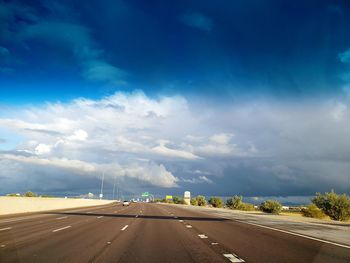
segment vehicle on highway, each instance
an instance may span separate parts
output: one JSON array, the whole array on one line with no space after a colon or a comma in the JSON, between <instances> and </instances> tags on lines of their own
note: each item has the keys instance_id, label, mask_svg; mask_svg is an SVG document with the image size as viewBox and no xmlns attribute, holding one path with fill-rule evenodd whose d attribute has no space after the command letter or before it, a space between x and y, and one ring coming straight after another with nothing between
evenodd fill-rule
<instances>
[{"instance_id":1,"label":"vehicle on highway","mask_svg":"<svg viewBox=\"0 0 350 263\"><path fill-rule=\"evenodd\" d=\"M129 206L130 204L130 202L128 201L123 201L123 206Z\"/></svg>"}]
</instances>

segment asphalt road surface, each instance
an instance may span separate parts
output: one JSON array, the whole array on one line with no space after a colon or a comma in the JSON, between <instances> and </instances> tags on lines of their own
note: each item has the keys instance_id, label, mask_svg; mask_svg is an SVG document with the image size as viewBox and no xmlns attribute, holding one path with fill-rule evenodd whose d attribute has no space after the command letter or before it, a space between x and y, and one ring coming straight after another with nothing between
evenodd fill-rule
<instances>
[{"instance_id":1,"label":"asphalt road surface","mask_svg":"<svg viewBox=\"0 0 350 263\"><path fill-rule=\"evenodd\" d=\"M134 203L127 207L118 204L89 208L51 212L21 216L0 218L0 262L134 262L177 262L270 262L350 262L350 247L326 243L245 223L218 217L201 212L187 210L183 208L159 204Z\"/></svg>"}]
</instances>

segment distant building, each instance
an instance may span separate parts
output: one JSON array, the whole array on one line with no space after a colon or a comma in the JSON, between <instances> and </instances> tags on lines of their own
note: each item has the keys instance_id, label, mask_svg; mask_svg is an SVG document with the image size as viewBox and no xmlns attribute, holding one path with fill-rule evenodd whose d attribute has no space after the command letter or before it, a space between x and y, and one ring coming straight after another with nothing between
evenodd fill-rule
<instances>
[{"instance_id":1,"label":"distant building","mask_svg":"<svg viewBox=\"0 0 350 263\"><path fill-rule=\"evenodd\" d=\"M184 200L187 205L190 205L191 195L190 191L185 191L184 194Z\"/></svg>"}]
</instances>

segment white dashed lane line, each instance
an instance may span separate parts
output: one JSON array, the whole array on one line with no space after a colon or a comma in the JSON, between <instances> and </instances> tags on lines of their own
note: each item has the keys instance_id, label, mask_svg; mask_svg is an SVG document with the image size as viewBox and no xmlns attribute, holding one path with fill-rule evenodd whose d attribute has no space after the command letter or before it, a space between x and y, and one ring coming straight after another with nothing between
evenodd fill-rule
<instances>
[{"instance_id":1,"label":"white dashed lane line","mask_svg":"<svg viewBox=\"0 0 350 263\"><path fill-rule=\"evenodd\" d=\"M203 234L198 234L198 237L202 239L206 239L209 237Z\"/></svg>"},{"instance_id":2,"label":"white dashed lane line","mask_svg":"<svg viewBox=\"0 0 350 263\"><path fill-rule=\"evenodd\" d=\"M180 223L181 221L181 223L185 221L181 220L179 220Z\"/></svg>"},{"instance_id":3,"label":"white dashed lane line","mask_svg":"<svg viewBox=\"0 0 350 263\"><path fill-rule=\"evenodd\" d=\"M66 216L62 217L56 218L57 220L66 219L68 217Z\"/></svg>"},{"instance_id":4,"label":"white dashed lane line","mask_svg":"<svg viewBox=\"0 0 350 263\"><path fill-rule=\"evenodd\" d=\"M102 218L104 216L99 216L96 218Z\"/></svg>"},{"instance_id":5,"label":"white dashed lane line","mask_svg":"<svg viewBox=\"0 0 350 263\"><path fill-rule=\"evenodd\" d=\"M212 242L211 245L218 245L218 243L216 242Z\"/></svg>"},{"instance_id":6,"label":"white dashed lane line","mask_svg":"<svg viewBox=\"0 0 350 263\"><path fill-rule=\"evenodd\" d=\"M224 254L222 255L230 260L230 262L245 262L245 261L237 256L238 255L232 254Z\"/></svg>"},{"instance_id":7,"label":"white dashed lane line","mask_svg":"<svg viewBox=\"0 0 350 263\"><path fill-rule=\"evenodd\" d=\"M122 231L126 230L128 227L128 225L126 225L120 230Z\"/></svg>"},{"instance_id":8,"label":"white dashed lane line","mask_svg":"<svg viewBox=\"0 0 350 263\"><path fill-rule=\"evenodd\" d=\"M0 229L0 231L3 231L12 229L12 227L8 227Z\"/></svg>"},{"instance_id":9,"label":"white dashed lane line","mask_svg":"<svg viewBox=\"0 0 350 263\"><path fill-rule=\"evenodd\" d=\"M56 232L70 228L72 227L70 226L65 226L67 227L63 227L58 229L53 230L52 232Z\"/></svg>"},{"instance_id":10,"label":"white dashed lane line","mask_svg":"<svg viewBox=\"0 0 350 263\"><path fill-rule=\"evenodd\" d=\"M192 226L190 225L186 225L186 228L192 228Z\"/></svg>"}]
</instances>

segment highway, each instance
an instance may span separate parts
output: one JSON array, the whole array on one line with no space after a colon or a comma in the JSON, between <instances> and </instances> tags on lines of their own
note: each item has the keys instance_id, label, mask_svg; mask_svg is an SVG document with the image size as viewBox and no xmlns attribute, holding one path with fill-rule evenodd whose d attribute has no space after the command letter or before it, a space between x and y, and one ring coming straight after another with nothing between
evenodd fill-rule
<instances>
[{"instance_id":1,"label":"highway","mask_svg":"<svg viewBox=\"0 0 350 263\"><path fill-rule=\"evenodd\" d=\"M133 203L129 206L124 207L120 204L114 204L97 207L40 213L0 218L0 262L138 262L183 262L306 262L350 262L350 247L322 242L234 220L218 217L197 211L192 211L176 206L160 204Z\"/></svg>"}]
</instances>

